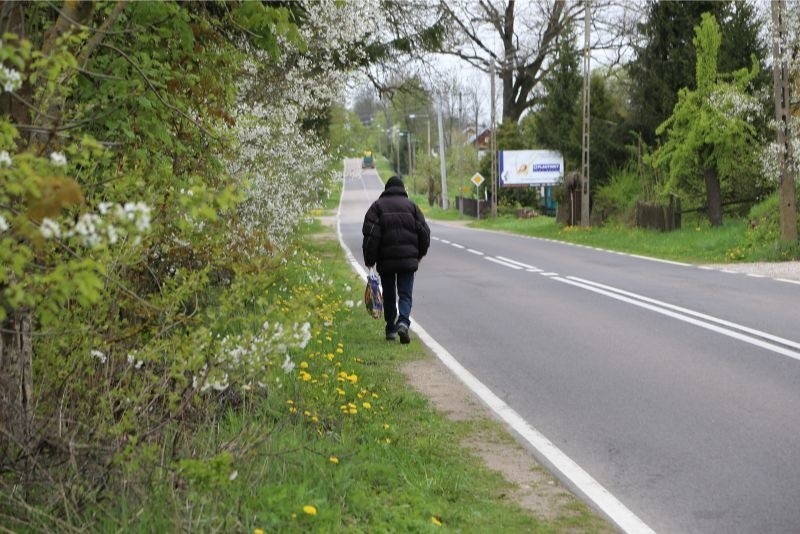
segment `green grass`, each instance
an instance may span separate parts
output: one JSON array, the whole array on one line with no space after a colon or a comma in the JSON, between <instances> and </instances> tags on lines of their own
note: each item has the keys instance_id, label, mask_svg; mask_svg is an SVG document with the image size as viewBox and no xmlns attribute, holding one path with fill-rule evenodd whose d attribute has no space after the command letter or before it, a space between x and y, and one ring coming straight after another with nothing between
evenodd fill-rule
<instances>
[{"instance_id":1,"label":"green grass","mask_svg":"<svg viewBox=\"0 0 800 534\"><path fill-rule=\"evenodd\" d=\"M581 244L653 257L696 263L724 263L733 261L756 260L743 253L741 247L747 228L743 221L729 220L721 228L712 228L704 223L685 225L680 231L664 232L618 226L590 227L563 227L555 222L555 218L542 216L530 219L518 219L512 216L505 216L494 219L485 219L471 224L472 227L503 231Z\"/></svg>"},{"instance_id":2,"label":"green grass","mask_svg":"<svg viewBox=\"0 0 800 534\"><path fill-rule=\"evenodd\" d=\"M303 249L320 263L333 294L327 298L339 303L342 310L324 329L317 330L304 353L293 355L298 367L260 395L253 394L221 410L214 423L177 448L184 459L170 464L168 451L155 452L153 459L163 467L153 469L151 486L144 491L132 488L94 509L93 530L151 532L193 531L210 532L383 532L516 532L605 531L609 527L582 503L570 497L550 522L541 521L504 498L511 486L498 474L488 470L458 442L473 432L502 432L498 425L484 421L451 423L436 412L426 400L407 386L398 368L401 363L431 357L416 337L407 345L383 341L383 321L371 319L363 308L361 280L352 272L332 231L315 222L304 228ZM304 280L306 269L302 259L285 264L286 280ZM256 308L241 313L259 313Z\"/></svg>"}]
</instances>

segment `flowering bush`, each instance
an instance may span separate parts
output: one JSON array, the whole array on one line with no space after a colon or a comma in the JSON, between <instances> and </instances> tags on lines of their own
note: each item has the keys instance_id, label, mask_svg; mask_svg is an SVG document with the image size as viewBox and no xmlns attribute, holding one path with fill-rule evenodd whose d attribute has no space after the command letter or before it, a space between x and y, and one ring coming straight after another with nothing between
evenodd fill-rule
<instances>
[{"instance_id":1,"label":"flowering bush","mask_svg":"<svg viewBox=\"0 0 800 534\"><path fill-rule=\"evenodd\" d=\"M110 485L146 480L154 472L141 466L159 464L156 451L171 447L177 457L182 439L224 406L294 384L303 352L342 309L341 302L322 303L328 282L318 263L304 258L303 281L280 279L301 217L326 196L333 174L323 138L326 107L342 93L345 52L357 59L362 33L346 23L358 6L329 0L286 8L245 1L221 6L199 3L66 3L59 11L46 4L15 4L2 12L9 32L0 44L0 87L10 95L0 107L0 317L0 445L1 493L29 498L4 516L15 516L32 505L51 506L53 515L84 505ZM303 9L304 17L293 17L289 9ZM26 491L10 490L21 483Z\"/></svg>"}]
</instances>

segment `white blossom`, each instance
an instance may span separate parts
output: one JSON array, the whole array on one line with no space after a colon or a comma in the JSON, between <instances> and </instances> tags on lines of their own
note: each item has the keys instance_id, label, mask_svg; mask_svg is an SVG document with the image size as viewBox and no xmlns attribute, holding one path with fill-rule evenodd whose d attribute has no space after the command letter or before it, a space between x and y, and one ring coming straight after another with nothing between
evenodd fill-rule
<instances>
[{"instance_id":1,"label":"white blossom","mask_svg":"<svg viewBox=\"0 0 800 534\"><path fill-rule=\"evenodd\" d=\"M295 366L294 362L291 359L289 355L286 355L285 359L281 366L285 373L288 374L292 372L294 370Z\"/></svg>"},{"instance_id":2,"label":"white blossom","mask_svg":"<svg viewBox=\"0 0 800 534\"><path fill-rule=\"evenodd\" d=\"M21 74L17 71L15 69L0 65L0 82L3 86L4 92L13 92L20 88L22 84Z\"/></svg>"},{"instance_id":3,"label":"white blossom","mask_svg":"<svg viewBox=\"0 0 800 534\"><path fill-rule=\"evenodd\" d=\"M60 238L62 233L61 228L58 222L48 218L44 218L40 224L39 230L42 235L45 239Z\"/></svg>"},{"instance_id":4,"label":"white blossom","mask_svg":"<svg viewBox=\"0 0 800 534\"><path fill-rule=\"evenodd\" d=\"M51 152L50 156L50 160L53 165L60 167L66 166L67 162L66 156L61 152Z\"/></svg>"},{"instance_id":5,"label":"white blossom","mask_svg":"<svg viewBox=\"0 0 800 534\"><path fill-rule=\"evenodd\" d=\"M90 355L97 359L100 363L104 364L107 360L107 356L102 352L98 350L94 349L90 351Z\"/></svg>"},{"instance_id":6,"label":"white blossom","mask_svg":"<svg viewBox=\"0 0 800 534\"><path fill-rule=\"evenodd\" d=\"M12 165L12 161L8 151L3 150L5 151L0 151L0 167L7 168L11 166Z\"/></svg>"},{"instance_id":7,"label":"white blossom","mask_svg":"<svg viewBox=\"0 0 800 534\"><path fill-rule=\"evenodd\" d=\"M4 232L8 230L10 226L5 218L1 213L0 216L0 232Z\"/></svg>"}]
</instances>

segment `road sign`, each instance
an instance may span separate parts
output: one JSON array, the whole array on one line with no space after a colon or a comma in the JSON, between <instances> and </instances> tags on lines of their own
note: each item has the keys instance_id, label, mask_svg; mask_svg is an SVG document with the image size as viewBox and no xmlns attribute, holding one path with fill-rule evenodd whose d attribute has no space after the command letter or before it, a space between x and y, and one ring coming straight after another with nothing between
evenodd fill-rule
<instances>
[{"instance_id":1,"label":"road sign","mask_svg":"<svg viewBox=\"0 0 800 534\"><path fill-rule=\"evenodd\" d=\"M477 173L469 180L477 187L479 187L485 180L483 176L479 173Z\"/></svg>"}]
</instances>

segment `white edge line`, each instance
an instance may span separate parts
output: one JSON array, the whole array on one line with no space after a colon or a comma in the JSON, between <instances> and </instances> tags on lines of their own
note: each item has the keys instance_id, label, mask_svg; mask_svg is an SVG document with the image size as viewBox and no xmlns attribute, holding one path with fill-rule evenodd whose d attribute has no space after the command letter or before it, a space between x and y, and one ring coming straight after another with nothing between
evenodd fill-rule
<instances>
[{"instance_id":1,"label":"white edge line","mask_svg":"<svg viewBox=\"0 0 800 534\"><path fill-rule=\"evenodd\" d=\"M787 279L783 278L776 278L775 280L783 282L791 283L792 284L796 284L800 285L800 281L796 280Z\"/></svg>"},{"instance_id":2,"label":"white edge line","mask_svg":"<svg viewBox=\"0 0 800 534\"><path fill-rule=\"evenodd\" d=\"M571 488L593 504L611 521L626 533L651 533L655 532L617 499L613 495L549 440L466 369L445 349L429 335L419 323L413 323L412 329L429 349L433 351L442 363L446 366L501 419L507 424L534 449L538 460L560 475L561 480L566 480Z\"/></svg>"},{"instance_id":3,"label":"white edge line","mask_svg":"<svg viewBox=\"0 0 800 534\"><path fill-rule=\"evenodd\" d=\"M571 489L593 504L612 522L625 532L633 534L656 534L653 530L618 500L613 495L517 413L466 369L415 321L411 328L426 346L474 393L502 420L508 424L514 431L532 446L538 459L568 482ZM351 266L362 278L366 280L366 271L355 258L344 241L341 231L341 202L337 211L337 236Z\"/></svg>"}]
</instances>

